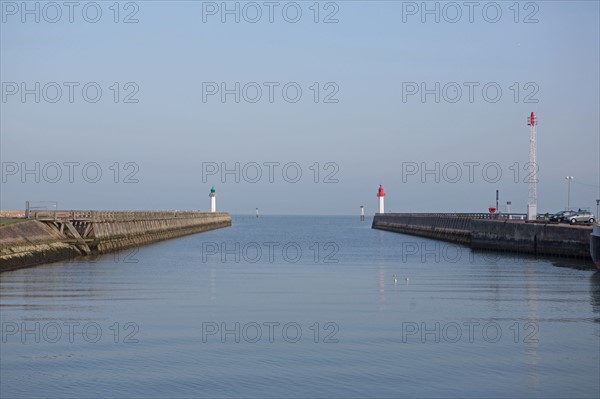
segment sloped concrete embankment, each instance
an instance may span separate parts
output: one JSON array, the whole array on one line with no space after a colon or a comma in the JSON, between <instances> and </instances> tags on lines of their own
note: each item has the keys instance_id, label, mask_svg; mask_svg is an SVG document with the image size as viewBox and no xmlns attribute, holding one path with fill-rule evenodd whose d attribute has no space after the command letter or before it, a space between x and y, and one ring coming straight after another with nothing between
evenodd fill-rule
<instances>
[{"instance_id":1,"label":"sloped concrete embankment","mask_svg":"<svg viewBox=\"0 0 600 399\"><path fill-rule=\"evenodd\" d=\"M182 236L231 226L231 216L223 211L218 213L175 211L139 211L117 212L93 211L74 211L65 213L75 215L69 220L29 220L5 226L0 228L0 272L73 258L88 253L101 254ZM75 237L68 228L60 227L65 223L70 223L83 237Z\"/></svg>"},{"instance_id":2,"label":"sloped concrete embankment","mask_svg":"<svg viewBox=\"0 0 600 399\"><path fill-rule=\"evenodd\" d=\"M402 214L378 214L373 218L372 228L442 240L449 241L466 245L470 245L471 235L471 225L472 219L458 216L452 216L442 217L434 215Z\"/></svg>"},{"instance_id":3,"label":"sloped concrete embankment","mask_svg":"<svg viewBox=\"0 0 600 399\"><path fill-rule=\"evenodd\" d=\"M0 228L0 272L25 267L67 259L84 254L79 248L65 241L66 237L64 235L42 222L34 220L30 220L13 224Z\"/></svg>"},{"instance_id":4,"label":"sloped concrete embankment","mask_svg":"<svg viewBox=\"0 0 600 399\"><path fill-rule=\"evenodd\" d=\"M93 225L94 240L91 246L92 252L100 254L182 236L231 226L231 218L229 214L224 212L214 213L195 213L179 215L168 212L138 216L121 220L106 220L95 221Z\"/></svg>"}]
</instances>

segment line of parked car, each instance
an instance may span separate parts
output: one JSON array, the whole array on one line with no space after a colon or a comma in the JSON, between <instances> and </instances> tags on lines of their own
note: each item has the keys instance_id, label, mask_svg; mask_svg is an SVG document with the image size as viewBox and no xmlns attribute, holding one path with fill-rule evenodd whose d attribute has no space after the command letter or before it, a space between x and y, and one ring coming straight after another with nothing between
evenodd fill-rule
<instances>
[{"instance_id":1,"label":"line of parked car","mask_svg":"<svg viewBox=\"0 0 600 399\"><path fill-rule=\"evenodd\" d=\"M550 221L557 222L562 222L571 224L582 223L590 223L590 224L595 222L595 216L591 212L582 210L581 209L577 211L570 210L558 212L550 217Z\"/></svg>"}]
</instances>

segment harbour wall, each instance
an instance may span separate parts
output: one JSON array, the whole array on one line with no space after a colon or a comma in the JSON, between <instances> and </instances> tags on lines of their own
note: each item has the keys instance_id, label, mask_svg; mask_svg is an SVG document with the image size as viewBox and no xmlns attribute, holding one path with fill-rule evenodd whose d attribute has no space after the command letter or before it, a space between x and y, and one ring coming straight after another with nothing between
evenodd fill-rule
<instances>
[{"instance_id":1,"label":"harbour wall","mask_svg":"<svg viewBox=\"0 0 600 399\"><path fill-rule=\"evenodd\" d=\"M450 214L408 213L406 214L376 214L373 220L372 228L448 241L469 246L473 248L506 251L548 256L557 256L590 259L589 242L592 226L580 226L543 222L527 222L523 220L499 219L492 218L489 214L464 214L454 213Z\"/></svg>"},{"instance_id":2,"label":"harbour wall","mask_svg":"<svg viewBox=\"0 0 600 399\"><path fill-rule=\"evenodd\" d=\"M92 255L101 254L195 233L231 226L231 216L223 211L215 213L190 211L38 211L30 214L28 219L0 227L0 272L47 263L83 255Z\"/></svg>"}]
</instances>

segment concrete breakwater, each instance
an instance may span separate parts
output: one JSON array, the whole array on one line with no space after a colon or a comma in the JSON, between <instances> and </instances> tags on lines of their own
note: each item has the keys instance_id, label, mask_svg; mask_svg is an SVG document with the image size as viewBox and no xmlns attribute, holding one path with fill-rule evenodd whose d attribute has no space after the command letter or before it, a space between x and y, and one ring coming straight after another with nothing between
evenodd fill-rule
<instances>
[{"instance_id":1,"label":"concrete breakwater","mask_svg":"<svg viewBox=\"0 0 600 399\"><path fill-rule=\"evenodd\" d=\"M560 256L587 259L591 259L589 251L589 239L592 230L592 226L573 226L562 224L539 222L526 222L522 220L494 219L488 214L430 213L409 213L405 214L376 214L373 220L372 228L442 240L470 246L474 248L507 251L549 256Z\"/></svg>"},{"instance_id":2,"label":"concrete breakwater","mask_svg":"<svg viewBox=\"0 0 600 399\"><path fill-rule=\"evenodd\" d=\"M82 255L100 254L177 237L231 226L231 216L226 212L172 211L35 211L28 214L29 218L0 227L0 272L66 259Z\"/></svg>"}]
</instances>

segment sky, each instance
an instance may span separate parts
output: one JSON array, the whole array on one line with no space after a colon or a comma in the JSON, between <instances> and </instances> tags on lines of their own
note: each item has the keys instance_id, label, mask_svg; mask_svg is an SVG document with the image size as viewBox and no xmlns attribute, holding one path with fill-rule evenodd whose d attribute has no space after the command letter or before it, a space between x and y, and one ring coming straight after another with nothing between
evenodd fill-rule
<instances>
[{"instance_id":1,"label":"sky","mask_svg":"<svg viewBox=\"0 0 600 399\"><path fill-rule=\"evenodd\" d=\"M537 137L538 211L546 213L570 207L596 209L596 199L600 197L600 9L598 1L474 2L330 1L265 2L139 1L131 2L1 2L0 73L2 89L0 117L2 180L0 198L1 209L23 209L26 200L43 207L55 201L59 209L209 209L209 188L216 187L218 210L247 215L259 207L261 214L313 214L358 215L361 204L370 216L377 210L377 188L385 186L387 212L487 212L499 190L501 211L510 200L512 212L526 212L530 172L528 117L533 110L539 118Z\"/></svg>"}]
</instances>

